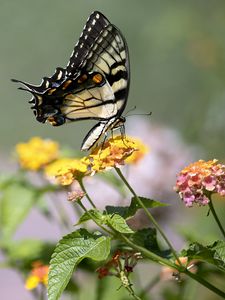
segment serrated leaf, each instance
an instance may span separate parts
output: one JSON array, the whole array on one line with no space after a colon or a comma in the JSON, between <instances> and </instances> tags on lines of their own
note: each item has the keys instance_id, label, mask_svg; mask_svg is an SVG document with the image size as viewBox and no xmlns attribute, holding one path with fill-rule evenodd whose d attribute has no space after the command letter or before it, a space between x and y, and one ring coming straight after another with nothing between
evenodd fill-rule
<instances>
[{"instance_id":1,"label":"serrated leaf","mask_svg":"<svg viewBox=\"0 0 225 300\"><path fill-rule=\"evenodd\" d=\"M133 233L133 232L127 224L125 219L119 215L118 214L114 214L112 215L107 215L106 218L106 224L114 229L118 232L123 233Z\"/></svg>"},{"instance_id":2,"label":"serrated leaf","mask_svg":"<svg viewBox=\"0 0 225 300\"><path fill-rule=\"evenodd\" d=\"M195 259L196 259L207 262L214 265L220 269L224 270L225 272L225 242L223 241L217 241L212 244L213 245L204 246L198 243L194 243L190 245L188 249L182 251L181 254L182 256L186 256L190 259L188 260Z\"/></svg>"},{"instance_id":3,"label":"serrated leaf","mask_svg":"<svg viewBox=\"0 0 225 300\"><path fill-rule=\"evenodd\" d=\"M74 226L79 225L93 219L96 219L94 220L101 222L99 223L104 223L104 219L105 217L101 212L96 209L92 209L87 212L86 212L81 216L79 220Z\"/></svg>"},{"instance_id":4,"label":"serrated leaf","mask_svg":"<svg viewBox=\"0 0 225 300\"><path fill-rule=\"evenodd\" d=\"M24 219L27 215L37 199L35 191L20 184L15 182L8 186L2 191L2 195L0 203L0 218L1 230L3 237L7 238L13 234L18 227L18 226Z\"/></svg>"},{"instance_id":5,"label":"serrated leaf","mask_svg":"<svg viewBox=\"0 0 225 300\"><path fill-rule=\"evenodd\" d=\"M80 229L62 238L57 245L50 262L50 266L48 286L48 300L57 300L60 296L67 285L71 277L75 267L85 258L89 258L96 261L106 260L110 252L110 237L101 236L100 234L92 234L84 229Z\"/></svg>"},{"instance_id":6,"label":"serrated leaf","mask_svg":"<svg viewBox=\"0 0 225 300\"><path fill-rule=\"evenodd\" d=\"M137 197L132 197L130 206L128 207L129 206L122 207L106 206L106 209L107 213L111 214L116 213L114 214L118 214L122 217L126 219L128 219L134 216L138 210L142 208L137 199L135 198ZM150 199L143 197L139 197L139 198L145 206L147 208L151 208L168 206L168 204L162 203L158 201L151 199Z\"/></svg>"}]
</instances>

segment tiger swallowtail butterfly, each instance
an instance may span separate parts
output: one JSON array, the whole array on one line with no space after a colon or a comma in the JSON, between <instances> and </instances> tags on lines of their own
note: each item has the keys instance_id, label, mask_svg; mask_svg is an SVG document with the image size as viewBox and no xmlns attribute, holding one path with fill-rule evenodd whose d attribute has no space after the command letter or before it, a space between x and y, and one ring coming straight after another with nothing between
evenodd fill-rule
<instances>
[{"instance_id":1,"label":"tiger swallowtail butterfly","mask_svg":"<svg viewBox=\"0 0 225 300\"><path fill-rule=\"evenodd\" d=\"M101 12L95 11L90 16L76 45L66 68L57 67L55 73L50 77L44 77L39 87L19 80L12 79L12 81L24 84L19 89L30 92L33 96L30 101L32 109L36 117L37 121L44 123L47 121L54 126L60 126L67 122L91 119L99 121L87 134L82 143L81 150L88 150L95 146L101 137L114 128L123 128L125 120L122 114L126 105L129 88L129 59L128 48L125 39L118 28L109 22L109 21Z\"/></svg>"}]
</instances>

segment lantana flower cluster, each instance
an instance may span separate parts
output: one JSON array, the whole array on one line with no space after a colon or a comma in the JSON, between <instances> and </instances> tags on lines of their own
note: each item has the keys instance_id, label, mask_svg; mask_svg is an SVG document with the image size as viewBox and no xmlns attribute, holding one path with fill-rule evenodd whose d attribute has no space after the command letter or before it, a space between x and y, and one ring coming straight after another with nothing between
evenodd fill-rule
<instances>
[{"instance_id":1,"label":"lantana flower cluster","mask_svg":"<svg viewBox=\"0 0 225 300\"><path fill-rule=\"evenodd\" d=\"M30 170L32 171L36 171L44 167L49 163L53 161L58 158L59 154L59 144L49 139L43 139L39 137L33 137L26 143L20 143L16 145L16 151L18 158L20 166L24 169Z\"/></svg>"},{"instance_id":2,"label":"lantana flower cluster","mask_svg":"<svg viewBox=\"0 0 225 300\"><path fill-rule=\"evenodd\" d=\"M80 181L83 177L107 170L114 167L118 167L126 163L129 164L136 163L148 152L148 148L140 141L134 138L117 136L108 140L101 145L94 149L92 153L82 158L70 158L60 157L59 152L59 146L56 142L35 137L26 143L20 144L17 145L16 150L20 166L24 169L35 171L43 170L47 178L54 178L55 182L62 185L70 185L76 180Z\"/></svg>"},{"instance_id":3,"label":"lantana flower cluster","mask_svg":"<svg viewBox=\"0 0 225 300\"><path fill-rule=\"evenodd\" d=\"M181 198L184 202L187 207L192 207L194 203L197 203L200 207L208 204L210 200L209 198L212 193L217 193L222 196L225 196L225 165L218 163L218 160L214 159L209 161L200 160L187 166L178 174L175 189L179 194Z\"/></svg>"},{"instance_id":4,"label":"lantana flower cluster","mask_svg":"<svg viewBox=\"0 0 225 300\"><path fill-rule=\"evenodd\" d=\"M128 137L121 138L121 136L116 136L118 137L112 138L105 142L103 146L101 145L94 150L85 160L89 165L92 171L92 174L110 169L114 167L119 167L122 165L136 163L148 152L148 148L140 140Z\"/></svg>"}]
</instances>

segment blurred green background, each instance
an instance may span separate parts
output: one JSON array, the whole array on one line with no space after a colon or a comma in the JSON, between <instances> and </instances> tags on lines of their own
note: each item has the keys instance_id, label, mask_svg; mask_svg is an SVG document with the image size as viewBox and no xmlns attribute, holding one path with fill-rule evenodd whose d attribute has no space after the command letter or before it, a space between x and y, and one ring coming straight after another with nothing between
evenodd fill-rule
<instances>
[{"instance_id":1,"label":"blurred green background","mask_svg":"<svg viewBox=\"0 0 225 300\"><path fill-rule=\"evenodd\" d=\"M35 119L28 103L30 96L24 92L17 90L17 85L10 82L10 78L16 78L36 84L40 84L42 76L51 76L57 66L66 66L74 45L78 39L87 18L93 10L99 10L108 17L110 21L120 28L127 40L130 52L131 68L131 87L127 109L137 105L138 111L147 112L152 111L151 122L163 124L177 129L188 142L199 144L206 153L209 158L224 158L225 134L225 4L224 0L184 1L152 0L74 1L70 0L62 1L43 0L35 1L28 0L12 1L0 0L0 16L1 48L0 63L1 100L0 121L1 151L6 152L17 142L24 141L34 135L53 138L74 147L79 147L85 133L91 125L89 122L79 122L56 128L38 123Z\"/></svg>"},{"instance_id":2,"label":"blurred green background","mask_svg":"<svg viewBox=\"0 0 225 300\"><path fill-rule=\"evenodd\" d=\"M200 146L201 152L209 159L216 158L224 160L225 136L225 1L195 0L184 1L180 0L118 0L108 1L104 0L82 1L22 0L18 1L0 0L0 54L1 107L0 112L0 134L1 138L0 155L9 155L16 143L26 141L33 136L53 138L78 150L87 131L93 123L87 121L79 122L55 128L36 121L28 103L30 95L18 90L18 86L10 81L11 77L39 85L43 76L51 76L57 66L66 66L74 46L78 39L88 17L93 10L99 10L114 24L119 27L126 38L129 47L131 64L131 81L130 92L127 109L137 106L136 112L147 112L152 111L152 115L149 119L151 123L173 128L179 132L190 145L195 144ZM187 231L194 235L202 231L211 232L212 223L204 218L197 231L187 226ZM198 218L198 214L194 215L193 210L188 212L194 220ZM181 223L184 215L177 214ZM7 285L5 295L9 294ZM171 141L171 148L176 146ZM207 212L205 208L205 214L201 212L205 217ZM202 237L207 238L204 233Z\"/></svg>"}]
</instances>

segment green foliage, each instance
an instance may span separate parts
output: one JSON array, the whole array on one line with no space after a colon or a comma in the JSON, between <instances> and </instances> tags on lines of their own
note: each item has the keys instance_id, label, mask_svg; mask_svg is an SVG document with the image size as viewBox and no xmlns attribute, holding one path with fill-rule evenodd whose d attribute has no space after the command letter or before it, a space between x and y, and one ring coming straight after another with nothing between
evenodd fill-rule
<instances>
[{"instance_id":1,"label":"green foliage","mask_svg":"<svg viewBox=\"0 0 225 300\"><path fill-rule=\"evenodd\" d=\"M147 228L143 229L136 231L132 237L132 241L136 244L137 244L153 252L158 253L160 252L160 249L157 240L157 232L155 228Z\"/></svg>"},{"instance_id":2,"label":"green foliage","mask_svg":"<svg viewBox=\"0 0 225 300\"><path fill-rule=\"evenodd\" d=\"M86 212L81 216L79 220L75 225L79 225L93 219L101 224L104 224L105 217L106 216L102 214L99 210L95 209L92 209Z\"/></svg>"},{"instance_id":3,"label":"green foliage","mask_svg":"<svg viewBox=\"0 0 225 300\"><path fill-rule=\"evenodd\" d=\"M125 219L128 219L134 216L138 210L142 208L139 203L135 197L132 197L131 201L130 206L123 207L121 206L106 206L106 209L107 213L111 214L115 213L120 215L121 216ZM139 197L139 198L145 206L147 208L163 207L169 205L158 201L152 200L154 199L150 199L143 197Z\"/></svg>"},{"instance_id":4,"label":"green foliage","mask_svg":"<svg viewBox=\"0 0 225 300\"><path fill-rule=\"evenodd\" d=\"M116 231L122 233L133 233L133 232L126 223L126 220L118 214L104 214L99 211L95 209L93 209L84 213L81 217L76 225L77 225L81 224L90 220L94 220L100 224L102 225L106 225L111 228L112 228Z\"/></svg>"},{"instance_id":5,"label":"green foliage","mask_svg":"<svg viewBox=\"0 0 225 300\"><path fill-rule=\"evenodd\" d=\"M52 257L50 264L49 278L48 289L48 294L49 300L57 300L67 285L75 268L83 259L88 258L96 261L100 261L105 260L108 256L110 252L110 238L101 235L97 233L92 234L83 228L72 233L67 235L61 239L57 245Z\"/></svg>"},{"instance_id":6,"label":"green foliage","mask_svg":"<svg viewBox=\"0 0 225 300\"><path fill-rule=\"evenodd\" d=\"M189 260L195 259L206 262L212 264L223 271L225 271L225 242L223 241L219 241L214 242L212 245L204 246L196 242L191 244L188 249L182 251L181 254L183 256L187 256Z\"/></svg>"},{"instance_id":7,"label":"green foliage","mask_svg":"<svg viewBox=\"0 0 225 300\"><path fill-rule=\"evenodd\" d=\"M1 233L5 239L11 238L9 237L14 234L15 231L23 220L27 216L31 209L38 200L39 195L37 195L34 189L28 187L23 185L19 182L15 182L10 185L6 185L2 191L2 195L0 201L0 215L1 229Z\"/></svg>"},{"instance_id":8,"label":"green foliage","mask_svg":"<svg viewBox=\"0 0 225 300\"><path fill-rule=\"evenodd\" d=\"M111 214L113 215L107 215L106 218L106 224L110 227L114 229L116 231L122 233L128 234L133 232L126 223L125 219L120 216L121 215L115 214Z\"/></svg>"},{"instance_id":9,"label":"green foliage","mask_svg":"<svg viewBox=\"0 0 225 300\"><path fill-rule=\"evenodd\" d=\"M14 268L23 273L26 274L30 272L31 266L34 261L40 261L45 264L48 264L51 256L55 247L55 244L38 240L32 239L24 239L26 240L13 241L9 241L1 246L4 253L7 258L7 266Z\"/></svg>"}]
</instances>

